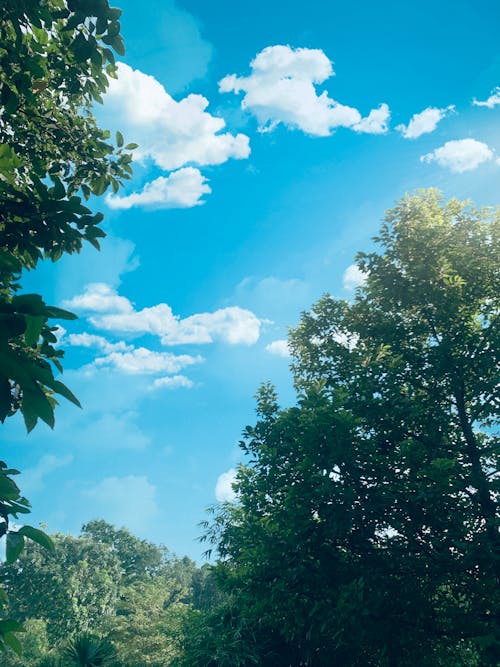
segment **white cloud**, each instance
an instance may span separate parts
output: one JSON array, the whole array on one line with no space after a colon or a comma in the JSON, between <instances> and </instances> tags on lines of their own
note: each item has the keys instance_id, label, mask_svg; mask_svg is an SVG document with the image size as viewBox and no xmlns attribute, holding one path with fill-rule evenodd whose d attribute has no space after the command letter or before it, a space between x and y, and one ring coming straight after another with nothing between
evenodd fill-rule
<instances>
[{"instance_id":1,"label":"white cloud","mask_svg":"<svg viewBox=\"0 0 500 667\"><path fill-rule=\"evenodd\" d=\"M22 480L21 485L24 493L31 493L43 487L44 481L46 476L60 468L67 466L73 461L73 456L68 454L60 457L50 454L45 454L34 467L26 469L22 474Z\"/></svg>"},{"instance_id":2,"label":"white cloud","mask_svg":"<svg viewBox=\"0 0 500 667\"><path fill-rule=\"evenodd\" d=\"M191 94L177 102L156 79L123 63L118 63L118 79L110 79L110 84L104 100L104 111L122 130L127 140L140 144L134 152L134 157L139 160L150 159L163 170L172 171L190 163L201 165L219 165L232 158L240 159L247 158L250 152L248 136L242 134L234 135L224 131L225 123L223 118L214 116L207 112L208 100L201 95Z\"/></svg>"},{"instance_id":3,"label":"white cloud","mask_svg":"<svg viewBox=\"0 0 500 667\"><path fill-rule=\"evenodd\" d=\"M460 173L476 169L481 164L493 158L493 152L485 143L469 138L467 139L446 142L444 145L425 155L421 156L420 161L429 163L435 161L441 166L449 169L455 173Z\"/></svg>"},{"instance_id":4,"label":"white cloud","mask_svg":"<svg viewBox=\"0 0 500 667\"><path fill-rule=\"evenodd\" d=\"M212 193L206 179L197 168L186 167L172 173L167 177L161 176L144 186L141 192L135 193L122 197L110 195L106 196L106 203L113 209L129 209L135 206L143 206L156 209L181 208L188 208L203 204L202 198L204 194Z\"/></svg>"},{"instance_id":5,"label":"white cloud","mask_svg":"<svg viewBox=\"0 0 500 667\"><path fill-rule=\"evenodd\" d=\"M342 281L344 289L351 290L363 285L367 278L367 274L362 271L356 264L349 265L344 272Z\"/></svg>"},{"instance_id":6,"label":"white cloud","mask_svg":"<svg viewBox=\"0 0 500 667\"><path fill-rule=\"evenodd\" d=\"M129 475L121 477L107 477L91 488L83 491L83 496L88 500L93 501L89 510L95 512L94 516L102 517L117 526L125 526L133 532L143 533L144 525L157 515L159 511L156 499L156 488L145 476Z\"/></svg>"},{"instance_id":7,"label":"white cloud","mask_svg":"<svg viewBox=\"0 0 500 667\"><path fill-rule=\"evenodd\" d=\"M386 103L382 103L378 108L372 110L367 117L362 119L352 127L353 129L358 132L374 134L384 134L388 132L388 123L390 116L390 111L388 106Z\"/></svg>"},{"instance_id":8,"label":"white cloud","mask_svg":"<svg viewBox=\"0 0 500 667\"><path fill-rule=\"evenodd\" d=\"M439 122L449 113L455 110L454 104L444 108L428 107L421 112L413 115L406 127L403 123L395 127L406 139L415 139L424 134L433 132L436 128Z\"/></svg>"},{"instance_id":9,"label":"white cloud","mask_svg":"<svg viewBox=\"0 0 500 667\"><path fill-rule=\"evenodd\" d=\"M203 357L199 356L194 357L190 355L175 355L171 353L161 352L156 352L143 347L139 347L130 351L122 352L111 352L105 356L96 358L92 364L96 367L111 367L128 374L142 374L175 373L186 367L203 361Z\"/></svg>"},{"instance_id":10,"label":"white cloud","mask_svg":"<svg viewBox=\"0 0 500 667\"><path fill-rule=\"evenodd\" d=\"M232 468L223 473L218 477L215 488L215 495L218 502L235 502L237 499L237 495L232 485L236 478L236 470Z\"/></svg>"},{"instance_id":11,"label":"white cloud","mask_svg":"<svg viewBox=\"0 0 500 667\"><path fill-rule=\"evenodd\" d=\"M240 77L235 74L228 75L219 82L219 90L223 93L245 93L241 105L243 109L248 109L257 117L261 131L272 131L280 122L291 128L297 128L308 134L319 136L328 136L336 127L346 127L355 129L360 132L383 133L389 113L387 105L383 105L377 110L373 110L365 120L357 109L341 104L329 97L326 91L317 94L316 85L324 82L334 74L331 62L321 49L295 48L283 45L268 46L258 54L250 64L252 72L248 77Z\"/></svg>"},{"instance_id":12,"label":"white cloud","mask_svg":"<svg viewBox=\"0 0 500 667\"><path fill-rule=\"evenodd\" d=\"M164 389L191 388L195 385L190 379L185 376L181 375L174 375L172 376L168 376L155 379L150 388L151 390Z\"/></svg>"},{"instance_id":13,"label":"white cloud","mask_svg":"<svg viewBox=\"0 0 500 667\"><path fill-rule=\"evenodd\" d=\"M98 312L122 312L124 313L133 311L132 305L128 299L118 295L115 289L106 283L91 283L86 285L84 293L63 302L64 307L71 309Z\"/></svg>"},{"instance_id":14,"label":"white cloud","mask_svg":"<svg viewBox=\"0 0 500 667\"><path fill-rule=\"evenodd\" d=\"M477 106L483 106L491 109L492 108L500 103L500 87L496 87L491 93L489 97L485 101L480 101L475 98L473 100L473 104Z\"/></svg>"},{"instance_id":15,"label":"white cloud","mask_svg":"<svg viewBox=\"0 0 500 667\"><path fill-rule=\"evenodd\" d=\"M286 358L291 357L290 352L287 340L283 339L279 339L281 340L276 340L271 342L265 347L266 351L274 355Z\"/></svg>"}]
</instances>

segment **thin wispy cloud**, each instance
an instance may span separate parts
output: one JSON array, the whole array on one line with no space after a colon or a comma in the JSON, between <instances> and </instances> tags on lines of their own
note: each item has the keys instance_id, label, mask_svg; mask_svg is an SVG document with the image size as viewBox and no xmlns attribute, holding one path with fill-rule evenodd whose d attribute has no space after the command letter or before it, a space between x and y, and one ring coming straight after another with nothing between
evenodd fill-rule
<instances>
[{"instance_id":1,"label":"thin wispy cloud","mask_svg":"<svg viewBox=\"0 0 500 667\"><path fill-rule=\"evenodd\" d=\"M473 100L473 105L482 107L486 107L491 109L500 104L500 87L496 87L491 93L489 97L485 100L477 100L475 97Z\"/></svg>"},{"instance_id":2,"label":"thin wispy cloud","mask_svg":"<svg viewBox=\"0 0 500 667\"><path fill-rule=\"evenodd\" d=\"M373 110L364 119L357 108L342 104L330 97L325 90L318 92L317 87L334 75L332 63L322 50L318 49L299 48L295 49L285 45L275 45L264 48L250 63L251 72L250 76L227 75L219 83L220 93L243 93L241 107L250 111L257 117L261 131L271 131L281 123L290 128L301 130L306 133L317 136L329 136L336 128L343 127L353 129L358 132L383 133L387 131L387 123L390 114L388 106L384 104Z\"/></svg>"},{"instance_id":3,"label":"thin wispy cloud","mask_svg":"<svg viewBox=\"0 0 500 667\"><path fill-rule=\"evenodd\" d=\"M474 170L484 163L492 160L494 156L493 150L487 144L468 137L467 139L448 141L444 145L425 155L421 156L420 161L428 163L435 162L441 166L448 169L454 173L461 173Z\"/></svg>"},{"instance_id":4,"label":"thin wispy cloud","mask_svg":"<svg viewBox=\"0 0 500 667\"><path fill-rule=\"evenodd\" d=\"M455 110L454 104L444 108L429 107L418 113L414 114L407 125L401 124L394 128L401 133L405 139L415 139L423 135L434 131L441 120L447 115Z\"/></svg>"}]
</instances>

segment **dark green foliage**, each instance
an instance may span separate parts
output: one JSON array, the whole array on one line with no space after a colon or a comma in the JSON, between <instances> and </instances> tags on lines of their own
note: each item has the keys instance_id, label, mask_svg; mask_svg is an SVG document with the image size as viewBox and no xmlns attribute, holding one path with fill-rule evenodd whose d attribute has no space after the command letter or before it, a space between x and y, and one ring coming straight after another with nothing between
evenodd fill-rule
<instances>
[{"instance_id":1,"label":"dark green foliage","mask_svg":"<svg viewBox=\"0 0 500 667\"><path fill-rule=\"evenodd\" d=\"M105 235L99 226L103 216L82 204L93 194L100 195L110 186L116 191L124 178L129 178L131 156L122 149L123 141L117 136L118 149L109 142L109 132L99 129L91 112L92 104L101 101L108 84L108 77L116 74L112 49L123 54L119 20L120 10L110 8L107 0L5 0L0 19L0 99L3 105L0 125L0 421L21 409L29 432L40 418L53 427L56 393L77 404L77 398L53 375L52 364L60 371L61 351L55 349L55 328L48 320L73 318L73 314L48 306L38 294L17 295L21 271L33 269L43 257L56 261L65 253L79 252L85 240L99 249L99 239Z\"/></svg>"},{"instance_id":2,"label":"dark green foliage","mask_svg":"<svg viewBox=\"0 0 500 667\"><path fill-rule=\"evenodd\" d=\"M480 211L454 200L445 204L434 190L403 199L388 215L377 240L381 251L358 256L358 265L368 274L353 303L323 297L290 335L298 405L281 411L272 387L266 386L258 393L258 424L245 430L242 447L248 458L237 474L238 503L217 508L206 535L221 556L215 575L227 598L218 611L192 620L183 665L269 665L327 667L333 665L386 667L494 667L500 662L498 492L498 441L492 428L498 403L499 328L499 214L493 210Z\"/></svg>"},{"instance_id":3,"label":"dark green foliage","mask_svg":"<svg viewBox=\"0 0 500 667\"><path fill-rule=\"evenodd\" d=\"M116 653L114 648L110 641L87 632L79 634L72 638L63 651L63 660L68 666L83 667L109 667L116 662Z\"/></svg>"}]
</instances>

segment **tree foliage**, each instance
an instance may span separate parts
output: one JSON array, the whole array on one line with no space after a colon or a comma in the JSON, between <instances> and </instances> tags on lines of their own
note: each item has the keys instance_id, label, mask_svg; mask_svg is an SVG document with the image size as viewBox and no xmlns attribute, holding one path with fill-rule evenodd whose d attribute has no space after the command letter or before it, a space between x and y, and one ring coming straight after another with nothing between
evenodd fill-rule
<instances>
[{"instance_id":1,"label":"tree foliage","mask_svg":"<svg viewBox=\"0 0 500 667\"><path fill-rule=\"evenodd\" d=\"M237 474L238 503L220 506L205 535L219 551L218 582L228 597L218 612L197 620L183 665L342 665L405 666L492 666L500 661L499 590L498 440L492 431L498 402L499 308L499 212L476 209L465 202L444 202L436 191L425 191L400 201L387 215L372 253L358 255L357 262L367 278L351 303L324 296L289 336L298 398L296 407L280 410L273 388L265 385L258 394L258 423L246 429L241 445L248 458Z\"/></svg>"},{"instance_id":2,"label":"tree foliage","mask_svg":"<svg viewBox=\"0 0 500 667\"><path fill-rule=\"evenodd\" d=\"M79 406L78 400L54 373L62 371L61 360L63 353L57 346L55 319L75 319L74 314L46 304L41 294L20 294L21 272L35 268L41 259L57 260L65 253L79 252L85 240L99 249L101 213L93 213L83 202L111 187L116 192L124 178L129 178L131 157L120 133L116 134L116 147L109 142L109 132L99 128L92 114L92 104L101 101L110 77L117 75L113 51L123 55L123 44L120 34L120 10L110 7L107 0L4 0L0 19L0 406L0 422L21 410L28 432L42 419L53 428L57 394ZM7 535L7 561L12 563L21 551L27 538L52 549L52 542L42 532L29 526L12 531L8 519L29 512L29 505L10 476L18 471L9 470L2 462L0 473L0 536ZM16 620L0 619L0 650L7 646L19 652L20 646L14 633L23 630Z\"/></svg>"},{"instance_id":3,"label":"tree foliage","mask_svg":"<svg viewBox=\"0 0 500 667\"><path fill-rule=\"evenodd\" d=\"M113 51L123 53L119 19L120 10L109 7L108 0L5 0L0 19L0 97L3 106L0 116L0 370L0 421L20 409L30 431L39 418L53 427L56 393L77 404L77 398L53 375L52 364L60 371L61 352L55 348L55 329L50 320L72 318L72 314L47 305L39 294L18 294L20 271L34 269L42 258L57 260L65 253L79 252L85 240L99 248L99 239L105 235L99 226L103 216L90 210L83 202L93 195L102 194L110 185L116 192L122 180L131 174L131 155L126 153L121 135L116 136L117 149L109 140L109 132L99 128L92 114L92 104L101 101L110 77L116 76Z\"/></svg>"}]
</instances>

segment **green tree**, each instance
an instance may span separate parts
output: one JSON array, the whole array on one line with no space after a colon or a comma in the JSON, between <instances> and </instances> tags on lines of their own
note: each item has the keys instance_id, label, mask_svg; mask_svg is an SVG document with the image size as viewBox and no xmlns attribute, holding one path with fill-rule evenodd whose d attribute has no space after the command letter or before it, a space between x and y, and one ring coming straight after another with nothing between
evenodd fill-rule
<instances>
[{"instance_id":1,"label":"green tree","mask_svg":"<svg viewBox=\"0 0 500 667\"><path fill-rule=\"evenodd\" d=\"M22 622L30 618L44 619L51 646L61 642L75 633L99 630L107 617L114 614L119 596L122 574L120 562L110 548L86 538L77 538L69 536L55 535L54 540L56 548L55 553L49 557L36 545L28 546L14 563L2 568L2 575L10 601L9 613Z\"/></svg>"},{"instance_id":2,"label":"green tree","mask_svg":"<svg viewBox=\"0 0 500 667\"><path fill-rule=\"evenodd\" d=\"M101 213L93 214L82 201L103 193L110 185L116 192L122 180L131 174L131 155L124 152L122 135L116 135L117 149L109 141L109 132L99 128L92 114L92 104L101 101L110 77L117 75L111 48L123 54L118 9L110 8L107 0L5 0L0 19L0 96L3 106L0 122L0 332L0 421L20 409L29 431L40 418L53 427L56 393L78 404L72 393L53 376L52 363L59 371L62 352L54 347L56 339L50 320L54 318L73 318L71 314L47 305L39 294L18 294L20 271L34 269L43 257L56 261L65 253L79 252L85 240L99 248Z\"/></svg>"},{"instance_id":3,"label":"green tree","mask_svg":"<svg viewBox=\"0 0 500 667\"><path fill-rule=\"evenodd\" d=\"M0 291L0 423L20 409L29 432L40 418L53 428L57 394L78 405L76 397L54 374L54 369L61 372L62 351L56 347L54 319L75 319L74 315L58 308L47 305L40 294L19 294L21 272L35 268L41 259L57 260L65 253L79 252L85 240L99 248L101 213L94 214L82 203L93 195L103 194L110 185L116 192L123 179L129 177L131 157L120 133L116 133L116 147L109 142L109 132L99 128L92 114L92 104L101 101L110 77L117 75L113 52L124 54L119 22L120 10L110 7L107 0L4 0L0 19ZM26 537L51 547L51 542L41 532L27 526L18 531L11 531L8 518L29 512L29 505L11 478L12 473L4 464L0 473L0 536L7 535L7 559L10 563L21 551ZM0 620L0 650L7 645L19 651L19 643L14 633L22 630L13 619Z\"/></svg>"},{"instance_id":4,"label":"green tree","mask_svg":"<svg viewBox=\"0 0 500 667\"><path fill-rule=\"evenodd\" d=\"M425 191L400 201L388 214L376 242L380 250L358 256L358 264L367 277L352 303L323 297L290 335L298 399L296 407L280 411L273 388L264 386L258 397L258 423L246 429L242 447L249 459L237 474L238 504L219 507L206 535L219 550L218 581L229 597L218 612L199 622L186 649L186 665L343 665L404 666L492 666L500 661L499 595L498 444L493 428L498 399L499 328L499 212L452 200L445 203L436 191Z\"/></svg>"}]
</instances>

